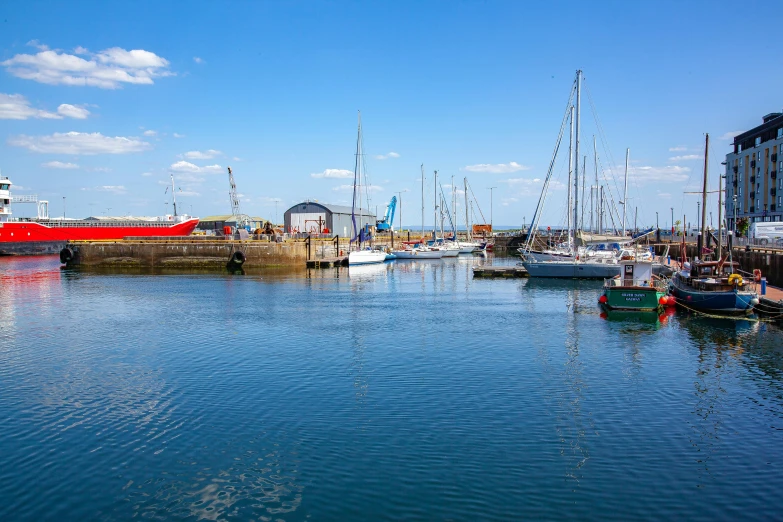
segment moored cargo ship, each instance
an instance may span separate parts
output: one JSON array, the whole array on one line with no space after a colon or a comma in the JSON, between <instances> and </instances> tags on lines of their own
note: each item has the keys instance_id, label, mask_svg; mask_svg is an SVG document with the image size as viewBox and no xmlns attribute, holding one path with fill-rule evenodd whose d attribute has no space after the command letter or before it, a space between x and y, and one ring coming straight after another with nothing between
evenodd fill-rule
<instances>
[{"instance_id":1,"label":"moored cargo ship","mask_svg":"<svg viewBox=\"0 0 783 522\"><path fill-rule=\"evenodd\" d=\"M83 240L117 240L129 237L177 237L190 235L198 224L199 219L186 216L170 216L146 219L136 218L92 218L80 220L49 219L47 205L39 205L38 218L11 219L12 183L6 176L0 180L0 255L19 255L56 254L65 246L66 241Z\"/></svg>"}]
</instances>

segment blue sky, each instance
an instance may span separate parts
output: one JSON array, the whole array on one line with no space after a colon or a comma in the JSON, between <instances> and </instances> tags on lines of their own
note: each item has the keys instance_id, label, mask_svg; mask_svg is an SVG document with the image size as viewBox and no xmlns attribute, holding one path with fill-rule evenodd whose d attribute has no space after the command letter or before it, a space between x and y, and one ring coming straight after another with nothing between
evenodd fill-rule
<instances>
[{"instance_id":1,"label":"blue sky","mask_svg":"<svg viewBox=\"0 0 783 522\"><path fill-rule=\"evenodd\" d=\"M60 2L17 1L0 3L0 170L17 185L16 194L34 193L50 201L52 215L61 215L65 196L68 215L160 215L170 210L164 186L174 171L181 206L199 216L230 212L226 166L233 166L244 212L270 218L304 198L338 204L350 203L350 185L353 171L357 110L361 109L373 207L382 210L394 192L403 191L404 224L417 224L420 211L419 164L425 164L430 202L432 171L438 169L445 183L467 176L487 219L494 186L494 224L518 225L531 218L547 169L575 71L580 67L603 129L599 155L603 170L611 170L621 188L625 147L631 147L629 210L638 207L639 224L669 223L671 211L695 217L697 198L682 193L700 186L705 131L712 137L710 169L713 186L732 134L759 124L763 115L783 108L780 91L783 69L773 32L783 18L776 3L749 3L741 11L764 14L754 23L729 23L738 14L735 2L608 2L594 3L460 2ZM561 152L544 223L563 222L566 154ZM583 151L593 177L592 138L597 129L589 104L583 105ZM16 205L15 215L30 215L33 209Z\"/></svg>"}]
</instances>

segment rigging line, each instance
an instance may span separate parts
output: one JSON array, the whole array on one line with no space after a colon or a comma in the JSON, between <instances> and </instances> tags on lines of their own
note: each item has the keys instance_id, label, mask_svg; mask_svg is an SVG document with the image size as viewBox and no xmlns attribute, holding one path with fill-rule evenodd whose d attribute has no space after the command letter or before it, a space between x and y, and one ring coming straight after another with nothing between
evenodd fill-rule
<instances>
[{"instance_id":1,"label":"rigging line","mask_svg":"<svg viewBox=\"0 0 783 522\"><path fill-rule=\"evenodd\" d=\"M606 169L604 168L599 155L598 161L603 179L605 182L606 193L608 193L610 205L608 209L609 216L612 222L612 226L614 230L615 234L617 234L617 225L620 221L619 211L614 201L614 196L611 189L608 185L608 181L606 173ZM617 222L615 222L615 215L617 218ZM610 173L612 171L609 169Z\"/></svg>"},{"instance_id":2,"label":"rigging line","mask_svg":"<svg viewBox=\"0 0 783 522\"><path fill-rule=\"evenodd\" d=\"M564 132L570 113L571 103L574 97L576 88L576 81L574 81L569 95L553 153L542 190L531 221L529 234L523 248L528 251L530 250L535 241L546 199L549 186Z\"/></svg>"},{"instance_id":3,"label":"rigging line","mask_svg":"<svg viewBox=\"0 0 783 522\"><path fill-rule=\"evenodd\" d=\"M611 150L608 146L608 140L601 121L598 115L597 109L593 100L588 83L585 87L588 98L588 102L590 106L596 126L599 132L599 137L606 156L610 162L609 169L617 193L620 194L620 192L612 166L617 165L611 152Z\"/></svg>"}]
</instances>

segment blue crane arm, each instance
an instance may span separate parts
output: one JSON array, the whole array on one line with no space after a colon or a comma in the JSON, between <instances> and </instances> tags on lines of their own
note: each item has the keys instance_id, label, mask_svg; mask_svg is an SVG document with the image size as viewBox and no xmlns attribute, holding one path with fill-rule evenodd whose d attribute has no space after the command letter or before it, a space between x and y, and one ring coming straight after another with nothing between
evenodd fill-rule
<instances>
[{"instance_id":1,"label":"blue crane arm","mask_svg":"<svg viewBox=\"0 0 783 522\"><path fill-rule=\"evenodd\" d=\"M393 223L394 216L396 208L397 198L396 196L393 196L388 206L386 212L385 221L390 227Z\"/></svg>"}]
</instances>

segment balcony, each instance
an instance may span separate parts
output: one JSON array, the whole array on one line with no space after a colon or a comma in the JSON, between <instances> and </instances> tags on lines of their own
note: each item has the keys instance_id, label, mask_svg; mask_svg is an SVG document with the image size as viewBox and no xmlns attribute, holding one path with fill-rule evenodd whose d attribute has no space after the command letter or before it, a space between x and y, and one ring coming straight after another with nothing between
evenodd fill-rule
<instances>
[{"instance_id":1,"label":"balcony","mask_svg":"<svg viewBox=\"0 0 783 522\"><path fill-rule=\"evenodd\" d=\"M776 204L772 204L770 207L770 211L772 212L776 212Z\"/></svg>"},{"instance_id":2,"label":"balcony","mask_svg":"<svg viewBox=\"0 0 783 522\"><path fill-rule=\"evenodd\" d=\"M756 182L756 177L755 175L750 177L750 183L753 184Z\"/></svg>"},{"instance_id":3,"label":"balcony","mask_svg":"<svg viewBox=\"0 0 783 522\"><path fill-rule=\"evenodd\" d=\"M734 166L733 168L733 172L736 174L738 171L738 166Z\"/></svg>"},{"instance_id":4,"label":"balcony","mask_svg":"<svg viewBox=\"0 0 783 522\"><path fill-rule=\"evenodd\" d=\"M737 179L734 179L732 183L734 187L737 187L738 186L738 182Z\"/></svg>"},{"instance_id":5,"label":"balcony","mask_svg":"<svg viewBox=\"0 0 783 522\"><path fill-rule=\"evenodd\" d=\"M750 207L749 212L750 213L755 213L755 207Z\"/></svg>"},{"instance_id":6,"label":"balcony","mask_svg":"<svg viewBox=\"0 0 783 522\"><path fill-rule=\"evenodd\" d=\"M775 195L776 197L776 190L778 189L774 188L771 188L770 191L770 195L774 197Z\"/></svg>"},{"instance_id":7,"label":"balcony","mask_svg":"<svg viewBox=\"0 0 783 522\"><path fill-rule=\"evenodd\" d=\"M756 167L756 161L754 160L752 160L750 165L752 169Z\"/></svg>"},{"instance_id":8,"label":"balcony","mask_svg":"<svg viewBox=\"0 0 783 522\"><path fill-rule=\"evenodd\" d=\"M777 172L775 171L771 171L770 174L771 179L773 179L773 180L777 178Z\"/></svg>"},{"instance_id":9,"label":"balcony","mask_svg":"<svg viewBox=\"0 0 783 522\"><path fill-rule=\"evenodd\" d=\"M750 193L750 197L751 199L755 199L756 193L757 192L753 191L751 192Z\"/></svg>"},{"instance_id":10,"label":"balcony","mask_svg":"<svg viewBox=\"0 0 783 522\"><path fill-rule=\"evenodd\" d=\"M771 161L774 162L772 163L777 162L778 155L776 154L772 154L771 157Z\"/></svg>"}]
</instances>

